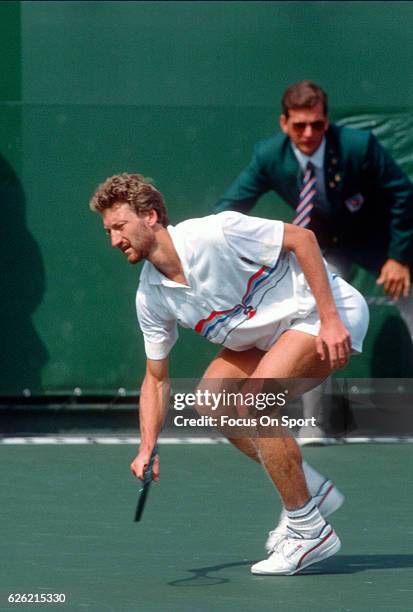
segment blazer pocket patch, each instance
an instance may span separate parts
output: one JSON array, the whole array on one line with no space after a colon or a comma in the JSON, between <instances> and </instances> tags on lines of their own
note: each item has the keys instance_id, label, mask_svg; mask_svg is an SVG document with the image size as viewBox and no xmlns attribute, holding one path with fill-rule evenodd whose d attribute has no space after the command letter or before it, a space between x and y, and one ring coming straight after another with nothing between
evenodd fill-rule
<instances>
[{"instance_id":1,"label":"blazer pocket patch","mask_svg":"<svg viewBox=\"0 0 413 612\"><path fill-rule=\"evenodd\" d=\"M347 199L344 203L348 210L352 213L356 212L360 209L364 202L364 198L362 194L360 193L359 193Z\"/></svg>"}]
</instances>

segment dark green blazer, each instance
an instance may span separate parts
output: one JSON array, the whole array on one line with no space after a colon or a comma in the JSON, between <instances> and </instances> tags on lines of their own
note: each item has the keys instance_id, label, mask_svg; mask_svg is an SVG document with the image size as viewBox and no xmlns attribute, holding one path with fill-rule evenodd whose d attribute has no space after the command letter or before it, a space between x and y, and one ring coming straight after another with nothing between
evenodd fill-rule
<instances>
[{"instance_id":1,"label":"dark green blazer","mask_svg":"<svg viewBox=\"0 0 413 612\"><path fill-rule=\"evenodd\" d=\"M377 270L388 257L413 264L413 185L389 154L380 144L373 134L367 131L331 125L326 134L326 144L324 166L327 209L316 208L312 211L310 227L315 233L322 248L338 250L366 268ZM279 133L256 144L251 162L230 187L216 206L216 211L233 210L248 213L262 194L273 190L294 209L298 204L302 178L302 173L293 151L290 140L284 133Z\"/></svg>"}]
</instances>

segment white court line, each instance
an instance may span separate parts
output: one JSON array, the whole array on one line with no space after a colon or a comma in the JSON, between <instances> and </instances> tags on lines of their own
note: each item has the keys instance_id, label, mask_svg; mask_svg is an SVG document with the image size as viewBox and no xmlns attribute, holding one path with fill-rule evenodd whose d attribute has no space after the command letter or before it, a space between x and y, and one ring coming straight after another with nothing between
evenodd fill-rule
<instances>
[{"instance_id":1,"label":"white court line","mask_svg":"<svg viewBox=\"0 0 413 612\"><path fill-rule=\"evenodd\" d=\"M15 437L13 436L0 438L0 445L60 445L75 445L98 444L109 445L132 444L140 444L140 437L123 437L94 435L88 436L23 436ZM158 440L158 443L165 445L169 444L173 445L182 444L230 444L227 440L223 439L204 437L191 437L173 438L166 437Z\"/></svg>"},{"instance_id":2,"label":"white court line","mask_svg":"<svg viewBox=\"0 0 413 612\"><path fill-rule=\"evenodd\" d=\"M95 444L110 445L137 444L141 443L139 437L131 437L127 436L123 437L95 435L83 436L75 436L26 436L12 437L14 436L0 438L0 445L80 445ZM350 437L342 439L330 439L328 443L330 445L355 444L374 443L413 443L413 437ZM158 443L162 445L175 445L179 444L206 445L229 444L228 440L223 438L201 437L166 437L158 439Z\"/></svg>"},{"instance_id":3,"label":"white court line","mask_svg":"<svg viewBox=\"0 0 413 612\"><path fill-rule=\"evenodd\" d=\"M355 443L368 443L374 441L374 438L366 437L348 437L342 440L344 441L342 442L350 444ZM394 441L398 441L398 437L397 439L395 436Z\"/></svg>"}]
</instances>

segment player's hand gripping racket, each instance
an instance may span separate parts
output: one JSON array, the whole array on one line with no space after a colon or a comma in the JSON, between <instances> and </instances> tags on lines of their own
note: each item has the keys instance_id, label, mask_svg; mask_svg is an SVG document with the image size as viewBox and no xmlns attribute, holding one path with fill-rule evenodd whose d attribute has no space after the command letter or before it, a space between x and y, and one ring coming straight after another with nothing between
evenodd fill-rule
<instances>
[{"instance_id":1,"label":"player's hand gripping racket","mask_svg":"<svg viewBox=\"0 0 413 612\"><path fill-rule=\"evenodd\" d=\"M155 458L158 453L158 449L157 444L153 450L150 457L149 463L145 471L143 481L143 485L139 492L138 502L137 503L134 521L137 522L141 519L152 480L153 470L153 466Z\"/></svg>"}]
</instances>

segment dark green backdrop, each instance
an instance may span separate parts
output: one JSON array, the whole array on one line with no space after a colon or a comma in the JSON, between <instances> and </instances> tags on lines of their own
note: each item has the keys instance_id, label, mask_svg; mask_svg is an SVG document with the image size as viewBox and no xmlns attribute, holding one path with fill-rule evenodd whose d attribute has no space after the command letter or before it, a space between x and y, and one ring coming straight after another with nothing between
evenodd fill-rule
<instances>
[{"instance_id":1,"label":"dark green backdrop","mask_svg":"<svg viewBox=\"0 0 413 612\"><path fill-rule=\"evenodd\" d=\"M276 129L280 95L288 83L305 77L318 81L329 91L332 118L373 129L413 178L413 56L412 52L413 4L399 2L60 2L0 2L0 116L2 237L1 242L1 394L19 395L27 388L34 394L66 392L78 387L89 393L108 393L120 387L136 390L142 376L144 363L143 346L135 321L134 298L139 269L126 266L122 256L109 248L98 217L88 211L88 200L97 183L118 171L139 171L153 178L166 197L173 222L210 212L216 199L248 160L253 143ZM364 356L355 359L345 373L354 376L412 376L412 359L406 333L394 307L373 305L371 327ZM181 341L173 354L172 376L198 376L217 349L192 333L181 333ZM369 296L379 296L373 280L358 271L354 281ZM254 214L275 216L274 196L265 197Z\"/></svg>"}]
</instances>

